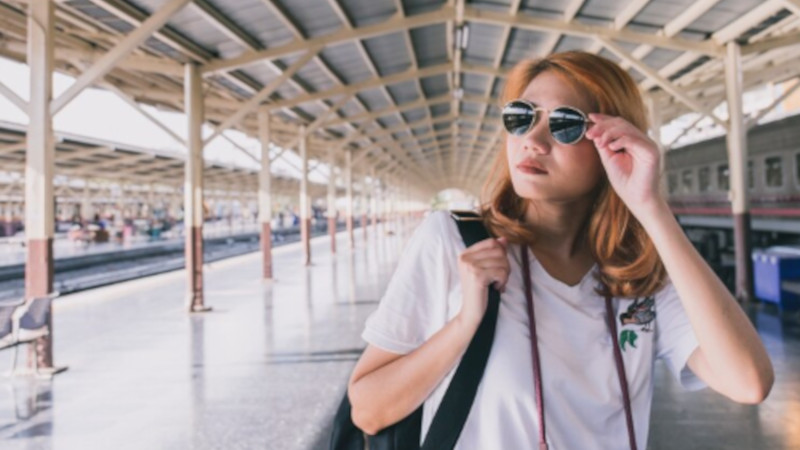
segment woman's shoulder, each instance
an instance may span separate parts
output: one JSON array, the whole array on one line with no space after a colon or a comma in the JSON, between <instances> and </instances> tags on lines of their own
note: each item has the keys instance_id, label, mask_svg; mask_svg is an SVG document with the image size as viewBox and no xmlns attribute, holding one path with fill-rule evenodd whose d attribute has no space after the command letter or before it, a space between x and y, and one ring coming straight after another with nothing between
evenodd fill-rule
<instances>
[{"instance_id":1,"label":"woman's shoulder","mask_svg":"<svg viewBox=\"0 0 800 450\"><path fill-rule=\"evenodd\" d=\"M426 237L434 237L443 239L444 242L449 244L455 241L461 241L459 230L452 215L451 211L445 210L436 210L429 212L418 227L417 232Z\"/></svg>"}]
</instances>

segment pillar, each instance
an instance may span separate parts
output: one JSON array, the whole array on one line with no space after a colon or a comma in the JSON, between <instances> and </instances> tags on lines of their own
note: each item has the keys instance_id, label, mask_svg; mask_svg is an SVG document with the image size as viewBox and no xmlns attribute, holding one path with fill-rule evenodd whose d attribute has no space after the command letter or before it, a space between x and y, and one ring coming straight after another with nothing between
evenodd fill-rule
<instances>
[{"instance_id":1,"label":"pillar","mask_svg":"<svg viewBox=\"0 0 800 450\"><path fill-rule=\"evenodd\" d=\"M751 248L751 232L749 208L749 195L747 187L747 167L748 153L746 137L746 126L744 121L742 96L743 92L742 81L741 55L739 43L731 42L727 44L725 63L726 89L729 114L729 128L727 136L728 153L730 172L730 187L729 196L732 206L732 212L734 220L734 234L736 277L736 298L740 301L745 302L751 300L753 291Z\"/></svg>"},{"instance_id":2,"label":"pillar","mask_svg":"<svg viewBox=\"0 0 800 450\"><path fill-rule=\"evenodd\" d=\"M368 241L368 210L369 205L368 194L369 184L367 181L366 173L362 179L361 187L360 204L361 219L360 221L363 231L363 235L365 243Z\"/></svg>"},{"instance_id":3,"label":"pillar","mask_svg":"<svg viewBox=\"0 0 800 450\"><path fill-rule=\"evenodd\" d=\"M188 122L187 156L185 165L184 198L185 255L187 278L187 304L189 312L201 312L211 310L204 305L203 286L203 226L204 222L203 199L203 154L202 125L204 118L202 83L200 71L197 65L190 63L185 66L184 94L186 111Z\"/></svg>"},{"instance_id":4,"label":"pillar","mask_svg":"<svg viewBox=\"0 0 800 450\"><path fill-rule=\"evenodd\" d=\"M374 167L371 171L371 186L370 193L371 203L372 225L373 230L377 233L378 212L377 183Z\"/></svg>"},{"instance_id":5,"label":"pillar","mask_svg":"<svg viewBox=\"0 0 800 450\"><path fill-rule=\"evenodd\" d=\"M345 163L346 203L346 224L349 242L351 250L355 245L353 223L353 203L352 158L351 150L346 150L345 155L346 159Z\"/></svg>"},{"instance_id":6,"label":"pillar","mask_svg":"<svg viewBox=\"0 0 800 450\"><path fill-rule=\"evenodd\" d=\"M54 31L54 5L52 0L29 2L28 31L28 63L30 70L29 122L27 134L27 148L25 162L25 235L26 241L25 296L27 300L50 295L53 289L53 248L55 199L53 185L55 152L51 110L54 49L53 41ZM38 359L37 363L39 368L53 368L52 351L52 316L49 320L50 334L46 337L38 339L35 343Z\"/></svg>"},{"instance_id":7,"label":"pillar","mask_svg":"<svg viewBox=\"0 0 800 450\"><path fill-rule=\"evenodd\" d=\"M336 205L336 190L335 157L334 148L330 147L328 151L329 165L329 175L327 201L327 211L328 227L331 244L331 250L332 254L336 254L336 218L337 214Z\"/></svg>"},{"instance_id":8,"label":"pillar","mask_svg":"<svg viewBox=\"0 0 800 450\"><path fill-rule=\"evenodd\" d=\"M87 177L84 181L84 189L82 198L81 209L80 207L82 221L84 225L88 224L93 222L94 212L92 202L92 198L90 190L90 183Z\"/></svg>"},{"instance_id":9,"label":"pillar","mask_svg":"<svg viewBox=\"0 0 800 450\"><path fill-rule=\"evenodd\" d=\"M262 276L265 281L273 278L272 266L271 239L271 221L272 217L271 184L271 161L269 152L270 146L270 119L268 110L263 106L258 113L259 138L261 149L261 168L259 174L259 189L258 193L259 209L260 235L260 245L262 253Z\"/></svg>"},{"instance_id":10,"label":"pillar","mask_svg":"<svg viewBox=\"0 0 800 450\"><path fill-rule=\"evenodd\" d=\"M299 147L299 151L302 163L301 173L302 172L300 195L300 217L301 237L305 258L305 266L311 265L310 234L310 227L311 223L310 212L310 200L308 187L308 164L306 126L300 126L299 132L300 134Z\"/></svg>"}]
</instances>

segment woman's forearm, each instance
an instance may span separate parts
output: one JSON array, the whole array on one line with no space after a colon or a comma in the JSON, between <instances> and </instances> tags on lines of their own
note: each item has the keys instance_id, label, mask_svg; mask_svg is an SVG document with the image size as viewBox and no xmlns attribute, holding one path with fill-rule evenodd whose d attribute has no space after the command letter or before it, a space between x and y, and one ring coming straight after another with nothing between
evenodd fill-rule
<instances>
[{"instance_id":1,"label":"woman's forearm","mask_svg":"<svg viewBox=\"0 0 800 450\"><path fill-rule=\"evenodd\" d=\"M355 424L366 433L373 435L379 431L403 419L419 407L453 367L466 350L477 329L478 324L457 316L414 351L353 381L348 389Z\"/></svg>"},{"instance_id":2,"label":"woman's forearm","mask_svg":"<svg viewBox=\"0 0 800 450\"><path fill-rule=\"evenodd\" d=\"M713 380L705 380L713 387L729 397L736 399L750 398L759 401L765 397L771 388L774 376L771 361L756 331L740 306L722 282L692 245L675 219L666 203L662 201L641 216L640 221L651 238L681 300L711 374Z\"/></svg>"}]
</instances>

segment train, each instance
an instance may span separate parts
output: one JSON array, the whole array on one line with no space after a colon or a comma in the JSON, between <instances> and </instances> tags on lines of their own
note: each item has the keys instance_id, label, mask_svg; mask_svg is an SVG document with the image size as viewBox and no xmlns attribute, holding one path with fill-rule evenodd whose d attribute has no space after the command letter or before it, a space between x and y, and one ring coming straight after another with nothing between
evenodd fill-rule
<instances>
[{"instance_id":1,"label":"train","mask_svg":"<svg viewBox=\"0 0 800 450\"><path fill-rule=\"evenodd\" d=\"M732 265L733 243L733 221L729 197L729 170L726 137L722 136L666 151L664 170L670 207L690 239L712 265ZM795 115L754 127L747 134L748 157L746 182L750 199L751 239L753 247L768 247L778 245L800 246L800 115Z\"/></svg>"}]
</instances>

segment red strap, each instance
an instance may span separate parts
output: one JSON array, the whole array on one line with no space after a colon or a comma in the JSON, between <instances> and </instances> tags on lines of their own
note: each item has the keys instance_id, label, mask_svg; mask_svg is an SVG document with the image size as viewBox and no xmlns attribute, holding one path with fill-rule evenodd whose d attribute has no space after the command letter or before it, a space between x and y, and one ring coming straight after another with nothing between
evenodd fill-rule
<instances>
[{"instance_id":1,"label":"red strap","mask_svg":"<svg viewBox=\"0 0 800 450\"><path fill-rule=\"evenodd\" d=\"M544 404L541 377L541 367L538 349L538 340L536 329L531 282L531 273L527 245L522 245L522 254L523 274L529 318L534 379L536 402L539 421L539 450L548 450L545 431ZM608 294L604 297L609 328L613 340L615 362L623 398L629 442L631 450L637 450L628 386L621 351L618 343L616 322L612 305L612 298Z\"/></svg>"},{"instance_id":2,"label":"red strap","mask_svg":"<svg viewBox=\"0 0 800 450\"><path fill-rule=\"evenodd\" d=\"M541 368L538 349L538 341L537 337L535 316L533 307L531 281L529 262L527 247L523 245L522 259L523 265L523 276L525 288L529 319L530 334L532 341L531 347L535 389L536 402L539 420L539 446L540 450L547 450L545 429L544 402L541 381Z\"/></svg>"},{"instance_id":3,"label":"red strap","mask_svg":"<svg viewBox=\"0 0 800 450\"><path fill-rule=\"evenodd\" d=\"M608 322L611 331L614 349L615 360L624 402L626 418L626 422L628 430L629 440L631 450L637 450L637 446L634 431L634 427L631 408L630 398L624 364L618 340L615 315L611 304L612 300L610 295L606 294L605 300Z\"/></svg>"}]
</instances>

